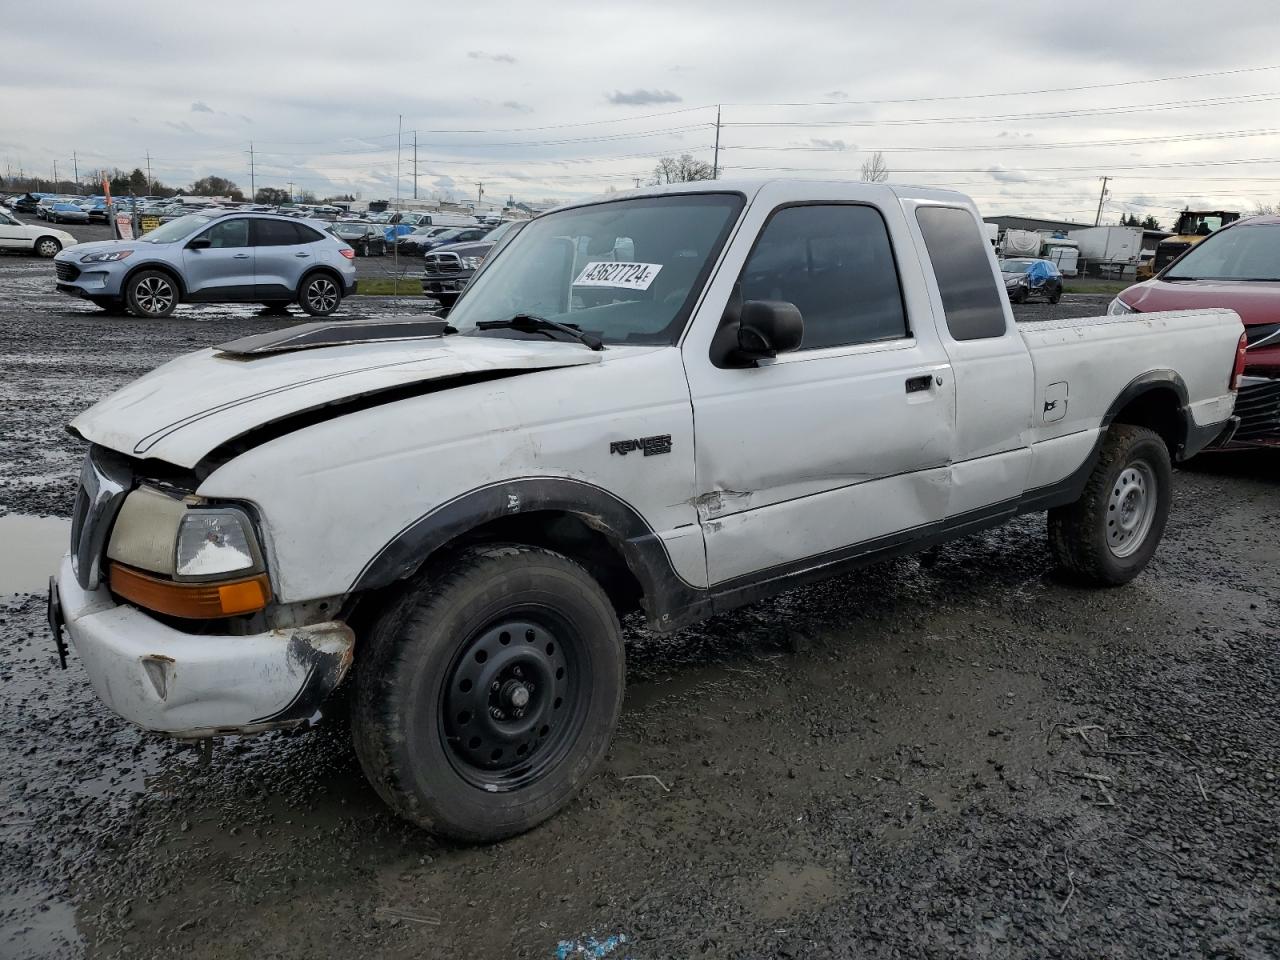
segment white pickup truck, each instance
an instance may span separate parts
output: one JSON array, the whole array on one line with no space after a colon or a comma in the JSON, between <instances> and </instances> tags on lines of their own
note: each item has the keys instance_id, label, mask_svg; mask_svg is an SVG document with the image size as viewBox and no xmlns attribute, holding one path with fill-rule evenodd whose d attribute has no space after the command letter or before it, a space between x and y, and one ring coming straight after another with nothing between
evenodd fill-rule
<instances>
[{"instance_id":1,"label":"white pickup truck","mask_svg":"<svg viewBox=\"0 0 1280 960\"><path fill-rule=\"evenodd\" d=\"M350 671L354 742L368 778L398 813L444 835L484 841L524 831L564 805L603 758L624 696L624 648L618 617L637 608L662 632L805 582L1046 509L1054 557L1077 578L1101 585L1125 584L1146 566L1161 537L1170 505L1171 461L1191 456L1231 429L1243 326L1232 311L1205 310L1015 323L974 204L955 192L855 182L696 183L642 190L543 214L486 261L448 318L308 324L203 350L168 363L78 416L70 429L88 442L69 553L50 589L50 619L61 650L65 627L97 693L118 714L148 729L193 738L309 724Z\"/></svg>"}]
</instances>

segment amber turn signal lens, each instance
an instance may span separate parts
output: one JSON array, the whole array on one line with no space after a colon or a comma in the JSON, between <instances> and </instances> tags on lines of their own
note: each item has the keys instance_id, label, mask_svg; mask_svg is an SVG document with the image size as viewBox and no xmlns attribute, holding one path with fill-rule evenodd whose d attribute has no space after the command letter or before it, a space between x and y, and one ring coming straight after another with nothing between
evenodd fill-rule
<instances>
[{"instance_id":1,"label":"amber turn signal lens","mask_svg":"<svg viewBox=\"0 0 1280 960\"><path fill-rule=\"evenodd\" d=\"M222 583L186 583L157 578L127 566L112 562L109 571L109 585L112 592L122 598L154 612L186 619L211 619L254 612L265 608L271 597L269 580L265 574Z\"/></svg>"}]
</instances>

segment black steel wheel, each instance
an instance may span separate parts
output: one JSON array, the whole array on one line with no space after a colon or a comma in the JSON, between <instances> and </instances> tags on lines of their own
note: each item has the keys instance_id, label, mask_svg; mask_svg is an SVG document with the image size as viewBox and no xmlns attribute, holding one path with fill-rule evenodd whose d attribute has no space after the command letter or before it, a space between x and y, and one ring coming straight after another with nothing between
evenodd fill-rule
<instances>
[{"instance_id":1,"label":"black steel wheel","mask_svg":"<svg viewBox=\"0 0 1280 960\"><path fill-rule=\"evenodd\" d=\"M464 646L445 680L439 728L450 752L451 763L460 775L482 789L507 791L536 781L559 761L580 730L584 715L585 699L577 696L583 640L573 627L550 610L533 608L510 611L483 629Z\"/></svg>"},{"instance_id":2,"label":"black steel wheel","mask_svg":"<svg viewBox=\"0 0 1280 960\"><path fill-rule=\"evenodd\" d=\"M490 842L528 830L568 803L603 759L620 708L624 685L624 661L620 628L606 593L580 565L553 551L513 543L471 547L424 571L420 582L389 607L363 640L351 724L356 751L369 782L400 815L436 833L468 841Z\"/></svg>"}]
</instances>

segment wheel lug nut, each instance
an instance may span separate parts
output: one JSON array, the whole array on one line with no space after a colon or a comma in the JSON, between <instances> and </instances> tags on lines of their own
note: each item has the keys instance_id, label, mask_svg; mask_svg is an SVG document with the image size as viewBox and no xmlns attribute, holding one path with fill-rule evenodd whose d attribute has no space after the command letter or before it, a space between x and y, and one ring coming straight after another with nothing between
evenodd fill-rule
<instances>
[{"instance_id":1,"label":"wheel lug nut","mask_svg":"<svg viewBox=\"0 0 1280 960\"><path fill-rule=\"evenodd\" d=\"M491 683L491 692L497 693L500 689L500 685L499 681L495 680Z\"/></svg>"},{"instance_id":2,"label":"wheel lug nut","mask_svg":"<svg viewBox=\"0 0 1280 960\"><path fill-rule=\"evenodd\" d=\"M490 708L490 714L493 719L499 721L505 720L505 713L499 708L495 706Z\"/></svg>"},{"instance_id":3,"label":"wheel lug nut","mask_svg":"<svg viewBox=\"0 0 1280 960\"><path fill-rule=\"evenodd\" d=\"M521 667L518 665L513 668L513 675L518 678L523 678L523 672Z\"/></svg>"}]
</instances>

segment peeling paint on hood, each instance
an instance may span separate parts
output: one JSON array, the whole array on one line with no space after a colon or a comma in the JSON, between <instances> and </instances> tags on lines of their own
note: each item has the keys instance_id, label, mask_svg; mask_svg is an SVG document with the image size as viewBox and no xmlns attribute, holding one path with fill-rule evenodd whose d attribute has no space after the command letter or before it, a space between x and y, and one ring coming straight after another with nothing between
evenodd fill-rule
<instances>
[{"instance_id":1,"label":"peeling paint on hood","mask_svg":"<svg viewBox=\"0 0 1280 960\"><path fill-rule=\"evenodd\" d=\"M427 381L477 374L530 371L600 363L605 355L568 342L453 336L443 340L347 345L242 360L208 349L181 357L138 379L75 418L69 428L86 440L132 456L157 459L191 469L207 452L263 424L345 400Z\"/></svg>"}]
</instances>

